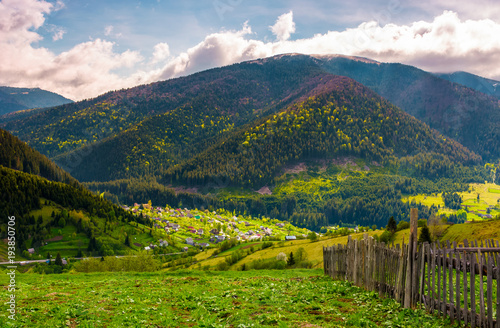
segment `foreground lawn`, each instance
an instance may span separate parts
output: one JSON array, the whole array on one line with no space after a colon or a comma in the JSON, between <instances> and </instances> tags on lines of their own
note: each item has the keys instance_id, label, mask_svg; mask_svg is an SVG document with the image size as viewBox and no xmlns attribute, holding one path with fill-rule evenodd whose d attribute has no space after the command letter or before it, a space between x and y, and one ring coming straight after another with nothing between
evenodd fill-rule
<instances>
[{"instance_id":1,"label":"foreground lawn","mask_svg":"<svg viewBox=\"0 0 500 328\"><path fill-rule=\"evenodd\" d=\"M334 281L323 275L321 270L290 270L276 271L220 272L187 270L177 272L68 274L54 275L20 274L16 277L19 288L17 292L17 320L14 325L8 318L4 303L0 316L0 327L226 327L452 327L448 323L431 316L420 310L404 310L393 300L381 299L374 293L364 291L345 282ZM8 296L4 291L2 298L5 302ZM6 281L3 277L0 281L5 286Z\"/></svg>"}]
</instances>

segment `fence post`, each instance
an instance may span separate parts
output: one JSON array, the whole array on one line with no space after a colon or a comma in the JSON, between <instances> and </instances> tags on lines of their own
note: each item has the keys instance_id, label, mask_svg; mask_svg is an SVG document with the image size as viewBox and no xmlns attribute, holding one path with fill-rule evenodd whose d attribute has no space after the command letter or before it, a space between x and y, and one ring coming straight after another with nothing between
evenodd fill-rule
<instances>
[{"instance_id":1,"label":"fence post","mask_svg":"<svg viewBox=\"0 0 500 328\"><path fill-rule=\"evenodd\" d=\"M406 271L405 288L404 304L404 308L411 308L414 304L415 295L411 292L414 292L413 286L413 280L418 278L413 276L415 271L414 268L416 266L415 259L415 254L416 250L414 246L416 245L417 238L418 216L418 209L412 208L410 212L410 232L408 250L408 258Z\"/></svg>"}]
</instances>

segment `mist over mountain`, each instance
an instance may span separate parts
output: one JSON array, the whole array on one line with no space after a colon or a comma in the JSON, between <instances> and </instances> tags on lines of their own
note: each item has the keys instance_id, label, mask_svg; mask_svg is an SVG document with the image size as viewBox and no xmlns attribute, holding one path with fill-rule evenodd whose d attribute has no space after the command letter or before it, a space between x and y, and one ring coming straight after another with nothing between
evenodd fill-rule
<instances>
[{"instance_id":1,"label":"mist over mountain","mask_svg":"<svg viewBox=\"0 0 500 328\"><path fill-rule=\"evenodd\" d=\"M43 90L39 88L17 88L4 86L0 86L0 115L6 114L21 110L40 108L52 107L68 103L72 103L73 101L55 93Z\"/></svg>"}]
</instances>

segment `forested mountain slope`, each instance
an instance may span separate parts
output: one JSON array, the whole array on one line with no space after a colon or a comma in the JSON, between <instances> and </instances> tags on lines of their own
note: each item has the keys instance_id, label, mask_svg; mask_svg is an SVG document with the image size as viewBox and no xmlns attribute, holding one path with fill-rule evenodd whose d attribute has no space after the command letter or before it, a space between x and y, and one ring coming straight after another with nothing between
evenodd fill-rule
<instances>
[{"instance_id":1,"label":"forested mountain slope","mask_svg":"<svg viewBox=\"0 0 500 328\"><path fill-rule=\"evenodd\" d=\"M435 153L445 155L455 162L469 165L478 164L481 158L450 138L446 138L385 100L369 89L349 78L337 76L324 76L321 85L315 89L316 94L304 101L291 105L286 109L270 116L247 128L234 133L227 139L190 160L167 170L163 182L169 181L203 185L215 179L223 179L234 185L258 187L273 179L282 166L291 162L314 158L321 158L325 159L346 156L360 157L370 161L385 162L392 158L425 153Z\"/></svg>"},{"instance_id":2,"label":"forested mountain slope","mask_svg":"<svg viewBox=\"0 0 500 328\"><path fill-rule=\"evenodd\" d=\"M67 183L73 185L78 185L78 182L66 172L60 168L46 157L33 149L8 132L0 128L0 165L9 168L32 174L41 176L49 180Z\"/></svg>"}]
</instances>

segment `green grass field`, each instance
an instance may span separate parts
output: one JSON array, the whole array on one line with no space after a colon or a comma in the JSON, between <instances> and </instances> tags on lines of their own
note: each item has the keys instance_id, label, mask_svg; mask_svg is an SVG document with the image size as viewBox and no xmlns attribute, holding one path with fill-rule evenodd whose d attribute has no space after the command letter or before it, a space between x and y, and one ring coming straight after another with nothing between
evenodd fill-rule
<instances>
[{"instance_id":1,"label":"green grass field","mask_svg":"<svg viewBox=\"0 0 500 328\"><path fill-rule=\"evenodd\" d=\"M0 313L0 327L7 327L452 327L449 323L418 310L405 310L392 299L379 299L376 293L364 291L345 282L335 281L324 275L321 270L300 270L229 272L208 272L191 270L187 271L144 273L114 273L42 275L32 274L18 274L17 308L16 322L9 321L5 307ZM5 285L6 275L2 274L1 282Z\"/></svg>"}]
</instances>

